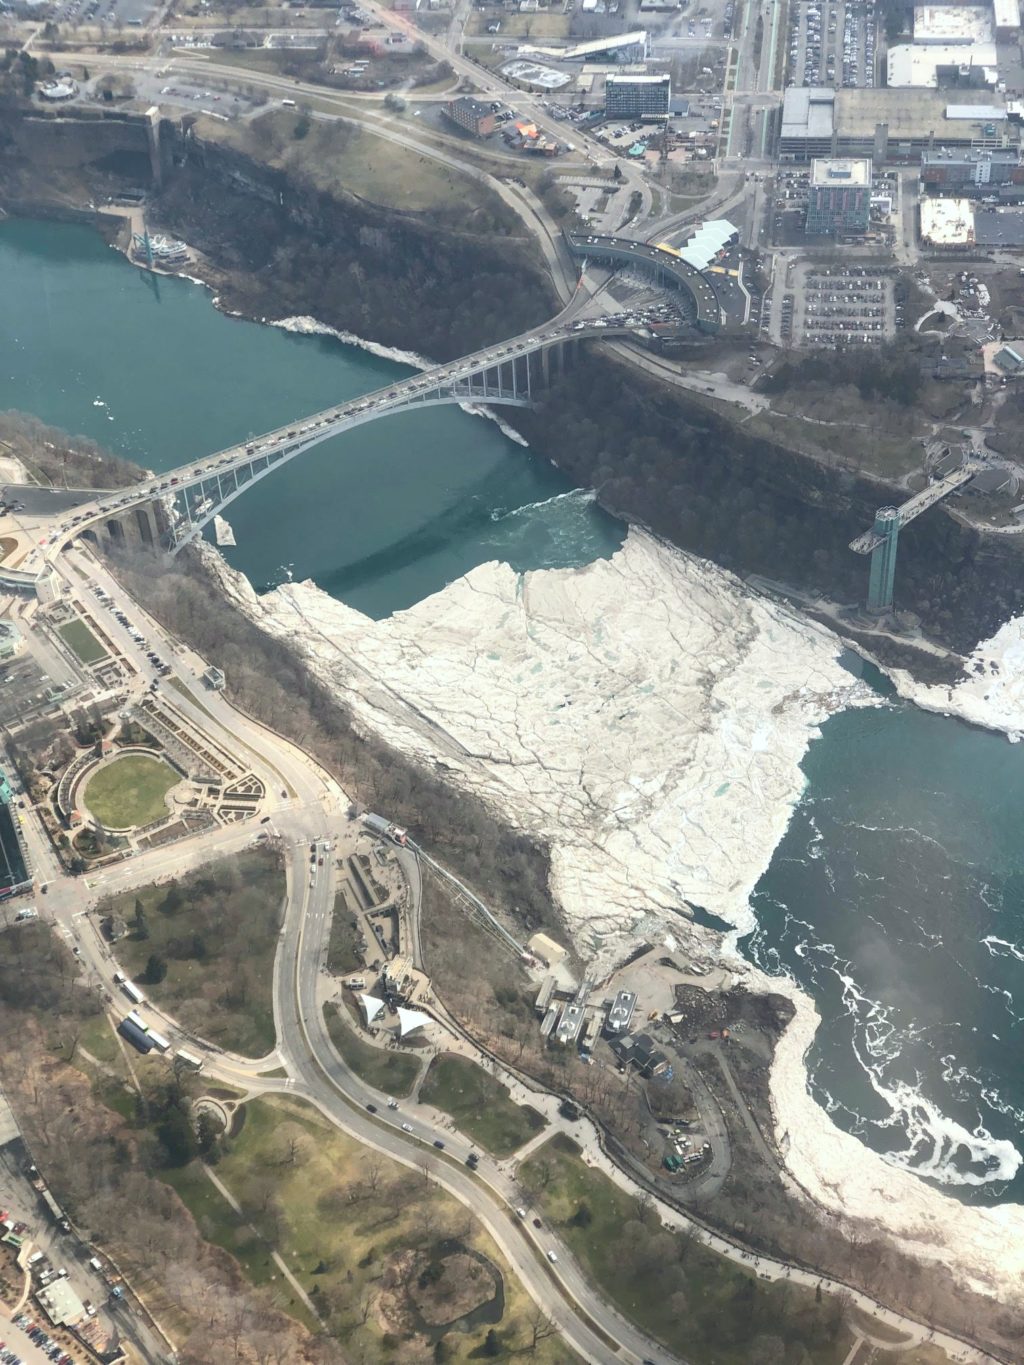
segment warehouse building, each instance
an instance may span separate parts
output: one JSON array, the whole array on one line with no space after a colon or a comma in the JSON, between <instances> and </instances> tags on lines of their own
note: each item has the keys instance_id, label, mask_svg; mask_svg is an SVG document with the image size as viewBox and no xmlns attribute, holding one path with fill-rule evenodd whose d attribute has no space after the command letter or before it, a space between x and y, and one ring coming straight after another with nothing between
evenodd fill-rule
<instances>
[{"instance_id":1,"label":"warehouse building","mask_svg":"<svg viewBox=\"0 0 1024 1365\"><path fill-rule=\"evenodd\" d=\"M485 137L494 132L496 125L494 113L487 104L473 98L465 96L445 103L442 108L446 116L457 125L477 137Z\"/></svg>"},{"instance_id":2,"label":"warehouse building","mask_svg":"<svg viewBox=\"0 0 1024 1365\"><path fill-rule=\"evenodd\" d=\"M606 114L608 118L639 119L646 121L662 121L668 118L671 104L671 79L668 74L658 75L609 75L606 80Z\"/></svg>"},{"instance_id":3,"label":"warehouse building","mask_svg":"<svg viewBox=\"0 0 1024 1365\"><path fill-rule=\"evenodd\" d=\"M872 164L869 159L818 159L812 161L809 183L806 229L807 235L834 235L841 232L866 231L869 225L871 201Z\"/></svg>"}]
</instances>

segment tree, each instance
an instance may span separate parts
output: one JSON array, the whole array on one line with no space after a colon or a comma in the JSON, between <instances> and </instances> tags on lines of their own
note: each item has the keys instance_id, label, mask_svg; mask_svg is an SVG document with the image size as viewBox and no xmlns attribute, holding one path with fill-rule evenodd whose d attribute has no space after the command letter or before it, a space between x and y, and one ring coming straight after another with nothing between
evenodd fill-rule
<instances>
[{"instance_id":1,"label":"tree","mask_svg":"<svg viewBox=\"0 0 1024 1365\"><path fill-rule=\"evenodd\" d=\"M168 965L166 959L158 953L152 953L149 957L143 978L149 984L158 984L166 978L168 970Z\"/></svg>"},{"instance_id":2,"label":"tree","mask_svg":"<svg viewBox=\"0 0 1024 1365\"><path fill-rule=\"evenodd\" d=\"M535 1355L540 1342L558 1334L559 1330L554 1322L538 1304L532 1304L527 1316L527 1324L529 1331L529 1342L527 1348L529 1354Z\"/></svg>"},{"instance_id":3,"label":"tree","mask_svg":"<svg viewBox=\"0 0 1024 1365\"><path fill-rule=\"evenodd\" d=\"M502 1348L500 1340L494 1328L488 1329L488 1331L481 1349L481 1354L486 1357L491 1358L497 1357L502 1353Z\"/></svg>"}]
</instances>

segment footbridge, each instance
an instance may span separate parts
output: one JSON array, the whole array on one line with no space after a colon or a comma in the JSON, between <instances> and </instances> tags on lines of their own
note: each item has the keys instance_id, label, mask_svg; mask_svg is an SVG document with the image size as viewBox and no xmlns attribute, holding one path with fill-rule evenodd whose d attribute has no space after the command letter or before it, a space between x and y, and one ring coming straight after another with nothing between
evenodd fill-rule
<instances>
[{"instance_id":1,"label":"footbridge","mask_svg":"<svg viewBox=\"0 0 1024 1365\"><path fill-rule=\"evenodd\" d=\"M969 460L949 474L934 481L897 507L884 507L877 510L873 527L852 540L849 548L858 554L871 556L867 610L877 615L892 610L899 529L966 484L979 472L980 466Z\"/></svg>"},{"instance_id":2,"label":"footbridge","mask_svg":"<svg viewBox=\"0 0 1024 1365\"><path fill-rule=\"evenodd\" d=\"M610 337L642 333L648 318L640 311L596 317L579 316L585 302L571 305L558 317L543 327L337 405L125 489L102 493L62 515L47 540L42 559L52 559L70 536L90 533L106 522L111 535L124 534L118 519L153 502L163 503L170 516L169 546L174 553L193 540L222 509L260 480L325 441L373 420L441 404L531 406L538 356L543 380L548 378L552 351L588 337Z\"/></svg>"}]
</instances>

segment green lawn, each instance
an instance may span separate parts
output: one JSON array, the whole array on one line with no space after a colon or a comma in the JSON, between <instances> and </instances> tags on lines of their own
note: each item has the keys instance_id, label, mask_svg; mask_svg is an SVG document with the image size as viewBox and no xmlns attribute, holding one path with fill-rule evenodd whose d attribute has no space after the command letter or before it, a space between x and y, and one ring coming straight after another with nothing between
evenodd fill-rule
<instances>
[{"instance_id":1,"label":"green lawn","mask_svg":"<svg viewBox=\"0 0 1024 1365\"><path fill-rule=\"evenodd\" d=\"M59 632L65 641L82 663L90 664L107 657L107 651L83 621L76 619L59 627Z\"/></svg>"},{"instance_id":2,"label":"green lawn","mask_svg":"<svg viewBox=\"0 0 1024 1365\"><path fill-rule=\"evenodd\" d=\"M386 1341L383 1325L369 1302L375 1303L385 1275L398 1296L403 1282L427 1268L444 1239L455 1237L484 1254L503 1276L505 1311L496 1328L504 1347L502 1359L521 1354L540 1365L568 1365L578 1359L557 1336L540 1342L535 1356L529 1353L529 1302L492 1242L466 1214L465 1208L415 1171L375 1153L330 1126L312 1109L298 1103L260 1100L247 1105L245 1124L216 1165L216 1173L244 1211L240 1217L215 1189L198 1164L160 1173L189 1207L204 1238L230 1251L251 1283L264 1286L278 1307L309 1324L309 1314L271 1259L269 1250L276 1249L325 1318L330 1334L344 1342L348 1360L426 1359L400 1325L391 1325L397 1340ZM463 1362L481 1358L486 1325L447 1333L448 1361ZM415 1252L414 1262L401 1260Z\"/></svg>"},{"instance_id":3,"label":"green lawn","mask_svg":"<svg viewBox=\"0 0 1024 1365\"><path fill-rule=\"evenodd\" d=\"M328 1002L324 1007L325 1019L332 1043L350 1069L369 1084L397 1098L403 1098L410 1094L420 1070L420 1061L414 1057L376 1047L357 1036L350 1025L341 1017L335 1004Z\"/></svg>"},{"instance_id":4,"label":"green lawn","mask_svg":"<svg viewBox=\"0 0 1024 1365\"><path fill-rule=\"evenodd\" d=\"M108 829L123 829L133 826L143 827L169 814L165 798L167 792L181 780L180 774L162 760L143 754L127 754L97 770L87 782L82 797L83 802L96 819Z\"/></svg>"},{"instance_id":5,"label":"green lawn","mask_svg":"<svg viewBox=\"0 0 1024 1365\"><path fill-rule=\"evenodd\" d=\"M362 937L358 928L352 925L353 914L343 890L336 893L332 918L327 960L328 970L337 976L349 976L364 969L365 962L357 947L358 940Z\"/></svg>"},{"instance_id":6,"label":"green lawn","mask_svg":"<svg viewBox=\"0 0 1024 1365\"><path fill-rule=\"evenodd\" d=\"M471 1136L496 1157L509 1156L545 1126L545 1120L535 1110L517 1105L511 1100L507 1088L470 1060L454 1054L438 1056L432 1062L420 1090L419 1099L436 1106L452 1116L458 1128Z\"/></svg>"},{"instance_id":7,"label":"green lawn","mask_svg":"<svg viewBox=\"0 0 1024 1365\"><path fill-rule=\"evenodd\" d=\"M621 1312L695 1365L744 1365L763 1354L760 1338L778 1337L794 1359L802 1345L812 1365L841 1365L853 1340L843 1322L839 1302L828 1295L818 1304L813 1293L790 1285L768 1283L701 1247L683 1234L668 1233L658 1218L599 1172L586 1166L566 1138L555 1138L525 1160L518 1171L521 1183L532 1191L544 1215L557 1228L599 1289Z\"/></svg>"},{"instance_id":8,"label":"green lawn","mask_svg":"<svg viewBox=\"0 0 1024 1365\"><path fill-rule=\"evenodd\" d=\"M115 952L124 971L141 983L147 994L198 1034L228 1050L255 1057L265 1056L275 1044L272 998L273 962L277 947L285 885L280 857L273 848L259 847L211 863L184 878L111 897L99 907L100 913L120 915L130 932L116 944ZM152 958L167 971L162 980L153 980L148 968Z\"/></svg>"}]
</instances>

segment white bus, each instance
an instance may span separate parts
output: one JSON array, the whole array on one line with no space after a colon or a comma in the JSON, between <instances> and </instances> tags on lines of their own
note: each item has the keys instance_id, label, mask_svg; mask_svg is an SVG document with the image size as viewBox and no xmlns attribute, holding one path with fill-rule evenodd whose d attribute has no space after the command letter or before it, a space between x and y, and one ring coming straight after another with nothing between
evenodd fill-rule
<instances>
[{"instance_id":1,"label":"white bus","mask_svg":"<svg viewBox=\"0 0 1024 1365\"><path fill-rule=\"evenodd\" d=\"M158 1050L162 1053L168 1052L170 1046L170 1041L152 1029L147 1029L148 1036Z\"/></svg>"},{"instance_id":2,"label":"white bus","mask_svg":"<svg viewBox=\"0 0 1024 1365\"><path fill-rule=\"evenodd\" d=\"M125 1017L142 1031L148 1033L149 1030L147 1025L134 1009Z\"/></svg>"},{"instance_id":3,"label":"white bus","mask_svg":"<svg viewBox=\"0 0 1024 1365\"><path fill-rule=\"evenodd\" d=\"M144 995L134 984L131 980L124 978L119 984L126 995L136 1004L142 1004L146 1003L146 999Z\"/></svg>"},{"instance_id":4,"label":"white bus","mask_svg":"<svg viewBox=\"0 0 1024 1365\"><path fill-rule=\"evenodd\" d=\"M184 1066L197 1072L201 1071L203 1067L203 1063L202 1059L189 1052L184 1049L178 1048L175 1053L175 1059Z\"/></svg>"}]
</instances>

